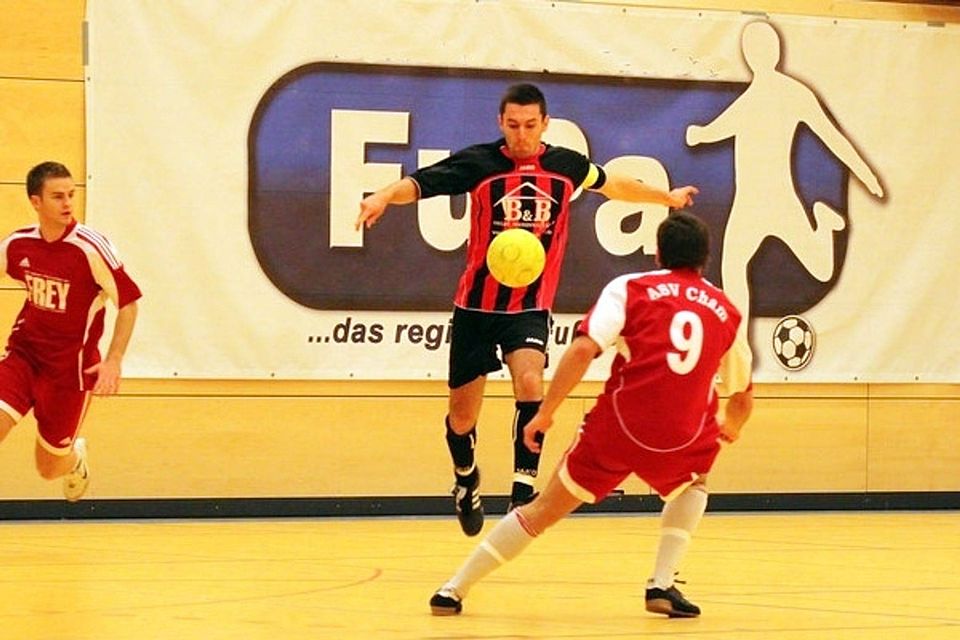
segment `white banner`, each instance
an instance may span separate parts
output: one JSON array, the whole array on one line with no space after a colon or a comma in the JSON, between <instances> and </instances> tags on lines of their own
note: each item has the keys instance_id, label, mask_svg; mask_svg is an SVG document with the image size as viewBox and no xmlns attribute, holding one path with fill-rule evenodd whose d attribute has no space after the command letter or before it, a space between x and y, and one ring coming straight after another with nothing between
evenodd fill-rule
<instances>
[{"instance_id":1,"label":"white banner","mask_svg":"<svg viewBox=\"0 0 960 640\"><path fill-rule=\"evenodd\" d=\"M451 301L463 259L466 230L462 199L437 198L392 210L374 230L359 233L352 228L363 194L466 145L497 139L496 112L501 91L511 82L533 81L545 89L552 118L548 140L586 152L595 162L664 187L695 184L702 190L694 209L713 231L714 251L708 274L747 314L757 381L960 381L960 345L950 324L960 313L956 250L960 243L960 126L960 73L949 72L960 58L960 29L948 26L520 1L407 0L314 2L98 0L88 3L87 132L87 221L111 237L145 294L125 372L129 377L383 379L445 378ZM567 261L557 301L550 360L557 362L579 318L607 280L620 273L653 268L654 229L666 210L606 201L586 193L574 203ZM593 366L589 378L604 378L608 359Z\"/></svg>"}]
</instances>

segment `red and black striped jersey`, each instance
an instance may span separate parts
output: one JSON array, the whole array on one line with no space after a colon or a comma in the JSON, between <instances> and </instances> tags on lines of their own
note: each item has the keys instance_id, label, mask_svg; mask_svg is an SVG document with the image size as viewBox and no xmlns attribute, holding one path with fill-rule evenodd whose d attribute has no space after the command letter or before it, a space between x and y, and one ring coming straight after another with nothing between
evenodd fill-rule
<instances>
[{"instance_id":1,"label":"red and black striped jersey","mask_svg":"<svg viewBox=\"0 0 960 640\"><path fill-rule=\"evenodd\" d=\"M568 235L568 222L571 196L580 188L600 188L606 179L603 170L583 155L567 148L543 144L537 156L520 160L510 158L503 138L495 142L470 146L433 165L419 169L409 176L418 184L420 198L469 193L470 233L467 248L466 267L460 279L454 301L455 306L476 310L498 312L516 312L538 309L550 310L556 294ZM546 255L546 263L542 275L527 287L511 288L501 284L490 275L486 262L486 253L492 239L504 229L520 227L533 232L542 242Z\"/></svg>"},{"instance_id":2,"label":"red and black striped jersey","mask_svg":"<svg viewBox=\"0 0 960 640\"><path fill-rule=\"evenodd\" d=\"M19 229L0 242L0 270L22 283L27 295L7 343L7 350L22 354L39 374L66 388L85 389L93 379L81 372L101 360L98 345L104 329L105 300L109 299L119 308L142 297L139 288L126 273L111 243L101 233L74 221L57 241L44 241L38 225Z\"/></svg>"}]
</instances>

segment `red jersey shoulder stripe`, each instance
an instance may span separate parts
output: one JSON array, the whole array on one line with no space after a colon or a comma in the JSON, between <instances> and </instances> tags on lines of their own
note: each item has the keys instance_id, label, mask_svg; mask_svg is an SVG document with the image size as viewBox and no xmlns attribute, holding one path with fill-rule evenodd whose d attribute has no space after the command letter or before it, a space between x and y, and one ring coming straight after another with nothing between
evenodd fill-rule
<instances>
[{"instance_id":1,"label":"red jersey shoulder stripe","mask_svg":"<svg viewBox=\"0 0 960 640\"><path fill-rule=\"evenodd\" d=\"M40 239L39 224L15 230L0 241L0 253L2 253L2 266L0 269L6 270L6 253L12 243L18 240L31 239Z\"/></svg>"},{"instance_id":2,"label":"red jersey shoulder stripe","mask_svg":"<svg viewBox=\"0 0 960 640\"><path fill-rule=\"evenodd\" d=\"M77 238L84 240L95 248L112 270L116 270L122 267L122 263L116 253L115 249L106 237L92 229L81 224L78 224L75 230Z\"/></svg>"},{"instance_id":3,"label":"red jersey shoulder stripe","mask_svg":"<svg viewBox=\"0 0 960 640\"><path fill-rule=\"evenodd\" d=\"M10 235L13 236L39 236L39 224L34 224L14 230Z\"/></svg>"},{"instance_id":4,"label":"red jersey shoulder stripe","mask_svg":"<svg viewBox=\"0 0 960 640\"><path fill-rule=\"evenodd\" d=\"M35 239L40 237L39 224L35 224L30 226L20 228L11 232L4 241L6 243L16 239L27 238L31 238Z\"/></svg>"}]
</instances>

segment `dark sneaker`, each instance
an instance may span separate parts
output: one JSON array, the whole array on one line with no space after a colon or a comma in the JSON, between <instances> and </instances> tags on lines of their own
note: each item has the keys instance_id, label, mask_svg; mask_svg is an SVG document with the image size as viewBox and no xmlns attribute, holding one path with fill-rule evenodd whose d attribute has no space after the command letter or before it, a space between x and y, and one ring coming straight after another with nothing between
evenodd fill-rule
<instances>
[{"instance_id":1,"label":"dark sneaker","mask_svg":"<svg viewBox=\"0 0 960 640\"><path fill-rule=\"evenodd\" d=\"M522 498L512 497L507 510L507 514L519 507L529 503L533 501L539 494L539 492L536 492Z\"/></svg>"},{"instance_id":2,"label":"dark sneaker","mask_svg":"<svg viewBox=\"0 0 960 640\"><path fill-rule=\"evenodd\" d=\"M468 536L475 536L482 530L484 519L484 513L478 489L480 482L479 470L477 472L473 484L468 486L455 483L452 490L455 501L455 506L458 519L463 532Z\"/></svg>"},{"instance_id":3,"label":"dark sneaker","mask_svg":"<svg viewBox=\"0 0 960 640\"><path fill-rule=\"evenodd\" d=\"M462 604L460 596L454 590L445 587L437 591L430 599L430 607L433 616L447 616L460 614L462 610Z\"/></svg>"},{"instance_id":4,"label":"dark sneaker","mask_svg":"<svg viewBox=\"0 0 960 640\"><path fill-rule=\"evenodd\" d=\"M645 596L646 610L650 612L664 614L671 618L682 617L697 617L701 613L700 608L687 600L674 585L666 590L654 587L647 588Z\"/></svg>"}]
</instances>

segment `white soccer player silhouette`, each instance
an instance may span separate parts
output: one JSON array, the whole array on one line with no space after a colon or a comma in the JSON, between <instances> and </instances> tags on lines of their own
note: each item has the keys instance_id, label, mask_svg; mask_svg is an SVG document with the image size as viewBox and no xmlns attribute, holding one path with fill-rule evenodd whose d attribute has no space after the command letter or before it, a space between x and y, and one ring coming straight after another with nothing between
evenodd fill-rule
<instances>
[{"instance_id":1,"label":"white soccer player silhouette","mask_svg":"<svg viewBox=\"0 0 960 640\"><path fill-rule=\"evenodd\" d=\"M789 247L812 276L822 282L828 281L834 272L833 232L844 229L845 219L827 204L817 201L813 206L815 227L811 228L804 206L794 187L791 165L792 147L797 126L804 122L832 153L851 170L873 195L883 198L883 190L876 176L854 147L827 115L814 92L802 83L778 70L781 52L779 34L768 22L758 21L747 25L742 32L742 50L745 61L753 75L750 85L726 110L705 126L691 125L686 130L686 143L691 146L735 137L734 149L736 189L724 236L721 268L723 289L743 314L740 330L745 338L749 322L750 298L747 266L765 238L778 237Z\"/></svg>"}]
</instances>

